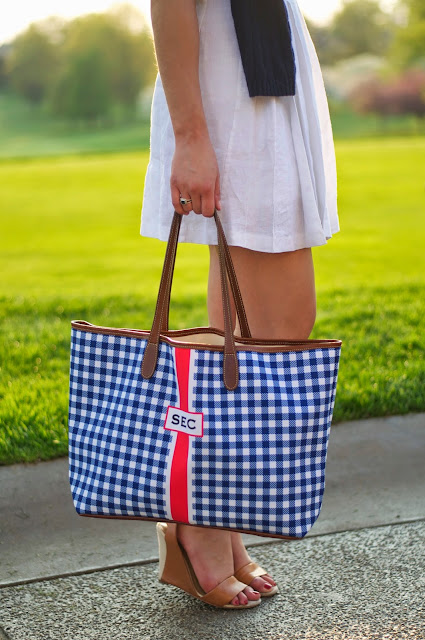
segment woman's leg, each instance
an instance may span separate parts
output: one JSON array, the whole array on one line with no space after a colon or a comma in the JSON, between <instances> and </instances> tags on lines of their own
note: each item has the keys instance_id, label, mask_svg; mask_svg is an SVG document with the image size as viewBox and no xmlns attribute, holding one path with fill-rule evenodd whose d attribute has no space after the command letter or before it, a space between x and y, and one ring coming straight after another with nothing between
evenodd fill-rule
<instances>
[{"instance_id":1,"label":"woman's leg","mask_svg":"<svg viewBox=\"0 0 425 640\"><path fill-rule=\"evenodd\" d=\"M316 312L316 301L313 263L311 249L303 249L299 251L275 254L267 254L237 247L230 247L252 335L258 338L283 338L304 340L308 338L314 325ZM223 326L219 265L217 247L210 247L210 273L208 295L208 303L209 321L212 326ZM231 533L235 571L250 561L239 533ZM251 585L260 592L267 591L267 582L274 585L274 581L268 576L255 579ZM236 322L236 334L241 333Z\"/></svg>"},{"instance_id":2,"label":"woman's leg","mask_svg":"<svg viewBox=\"0 0 425 640\"><path fill-rule=\"evenodd\" d=\"M314 271L311 248L291 252L270 254L237 247L230 247L231 253L242 295L252 335L257 338L265 338L308 339L315 322L316 306ZM210 265L208 291L208 311L210 325L223 328L223 320L218 251L217 246L211 246L210 251ZM236 335L240 332L236 324Z\"/></svg>"},{"instance_id":3,"label":"woman's leg","mask_svg":"<svg viewBox=\"0 0 425 640\"><path fill-rule=\"evenodd\" d=\"M270 338L307 339L314 325L316 306L313 262L310 249L278 254L268 254L237 247L230 247L253 338ZM181 526L179 530L179 538L188 553L202 587L207 590L238 569L250 560L239 534L195 527ZM223 328L223 320L219 267L217 246L210 248L210 265L208 295L208 309L210 325L216 327ZM271 577L267 576L263 578L256 578L250 586L261 592L267 592L267 583L275 584ZM245 597L252 599L259 597L246 590L246 595L239 595L240 603L245 603ZM240 332L236 324L236 333Z\"/></svg>"}]
</instances>

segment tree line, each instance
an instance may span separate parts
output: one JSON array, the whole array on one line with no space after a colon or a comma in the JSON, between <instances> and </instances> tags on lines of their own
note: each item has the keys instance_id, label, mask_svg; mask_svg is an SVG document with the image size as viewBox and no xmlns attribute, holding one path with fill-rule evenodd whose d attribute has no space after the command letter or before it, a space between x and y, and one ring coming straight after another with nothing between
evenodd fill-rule
<instances>
[{"instance_id":1,"label":"tree line","mask_svg":"<svg viewBox=\"0 0 425 640\"><path fill-rule=\"evenodd\" d=\"M118 106L128 112L134 109L142 90L153 84L156 68L151 33L142 16L132 5L123 5L107 13L86 15L70 21L53 18L33 24L0 51L0 89L7 87L32 103L43 104L54 114L71 119L90 120L106 118ZM422 94L425 83L425 0L400 0L392 12L384 11L377 0L345 0L341 8L326 25L320 26L306 20L322 66L330 66L347 59L367 53L385 59L385 75L366 85L367 99L358 90L352 101L361 111L381 106L384 111L389 109L388 102L400 105L392 108L407 111L409 103L418 115L425 103L425 98ZM376 92L376 101L369 96Z\"/></svg>"},{"instance_id":2,"label":"tree line","mask_svg":"<svg viewBox=\"0 0 425 640\"><path fill-rule=\"evenodd\" d=\"M330 65L368 53L382 59L382 68L380 73L371 74L362 82L358 82L346 98L355 111L363 113L376 113L384 116L406 114L412 114L418 117L425 117L425 0L399 0L392 12L386 12L376 0L346 0L328 25L318 26L309 22L308 26L322 65Z\"/></svg>"},{"instance_id":3,"label":"tree line","mask_svg":"<svg viewBox=\"0 0 425 640\"><path fill-rule=\"evenodd\" d=\"M14 39L3 56L3 84L30 102L36 104L44 103L53 114L72 119L91 120L107 117L117 105L127 111L134 109L142 89L152 84L156 73L155 60L151 33L141 14L128 4L106 13L89 14L69 21L52 18L31 25Z\"/></svg>"}]
</instances>

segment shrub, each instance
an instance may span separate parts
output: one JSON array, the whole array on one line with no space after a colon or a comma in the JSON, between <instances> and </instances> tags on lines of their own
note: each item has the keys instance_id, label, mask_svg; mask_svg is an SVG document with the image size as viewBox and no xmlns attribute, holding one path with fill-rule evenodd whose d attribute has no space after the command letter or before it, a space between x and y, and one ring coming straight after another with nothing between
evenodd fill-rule
<instances>
[{"instance_id":1,"label":"shrub","mask_svg":"<svg viewBox=\"0 0 425 640\"><path fill-rule=\"evenodd\" d=\"M425 117L425 71L421 69L410 69L402 74L387 80L372 79L360 85L349 95L349 101L355 110L361 113L376 113L384 116L410 114L420 117Z\"/></svg>"}]
</instances>

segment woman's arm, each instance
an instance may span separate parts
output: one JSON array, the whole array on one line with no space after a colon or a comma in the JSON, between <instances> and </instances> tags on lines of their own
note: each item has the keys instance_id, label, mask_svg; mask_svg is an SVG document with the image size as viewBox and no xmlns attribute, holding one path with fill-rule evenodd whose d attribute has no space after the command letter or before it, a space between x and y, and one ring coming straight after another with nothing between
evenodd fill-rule
<instances>
[{"instance_id":1,"label":"woman's arm","mask_svg":"<svg viewBox=\"0 0 425 640\"><path fill-rule=\"evenodd\" d=\"M172 164L171 179L171 194L173 205L176 211L182 214L188 213L191 208L197 213L206 216L212 216L215 208L220 209L219 176L217 161L209 136L202 101L199 79L199 31L196 10L196 0L151 0L151 14L158 65L169 109L175 137L176 147ZM183 209L179 200L181 193L183 197L192 199L192 207L186 205Z\"/></svg>"}]
</instances>

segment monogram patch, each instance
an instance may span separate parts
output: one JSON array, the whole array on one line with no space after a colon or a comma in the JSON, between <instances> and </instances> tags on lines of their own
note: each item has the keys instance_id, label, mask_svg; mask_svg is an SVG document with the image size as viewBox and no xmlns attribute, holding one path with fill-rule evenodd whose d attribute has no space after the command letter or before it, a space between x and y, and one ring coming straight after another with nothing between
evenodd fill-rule
<instances>
[{"instance_id":1,"label":"monogram patch","mask_svg":"<svg viewBox=\"0 0 425 640\"><path fill-rule=\"evenodd\" d=\"M178 407L168 407L164 428L167 430L182 432L192 436L199 437L203 436L203 413L195 413L184 411Z\"/></svg>"}]
</instances>

